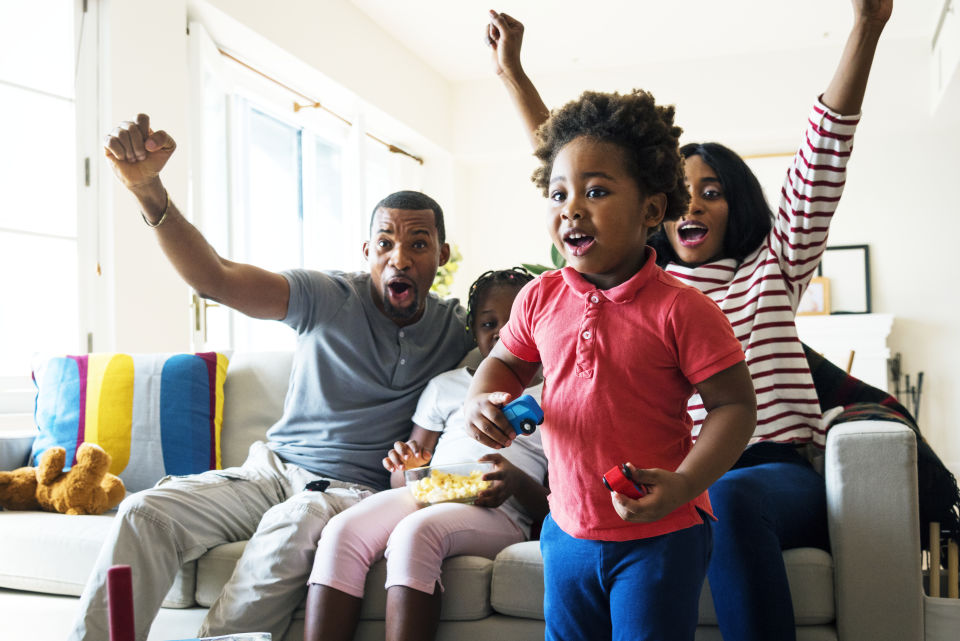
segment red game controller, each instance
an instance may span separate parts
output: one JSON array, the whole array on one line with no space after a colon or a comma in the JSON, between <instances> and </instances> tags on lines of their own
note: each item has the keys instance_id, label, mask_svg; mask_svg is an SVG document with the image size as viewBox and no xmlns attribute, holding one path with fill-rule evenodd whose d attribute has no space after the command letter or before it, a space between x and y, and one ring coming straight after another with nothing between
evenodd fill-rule
<instances>
[{"instance_id":1,"label":"red game controller","mask_svg":"<svg viewBox=\"0 0 960 641\"><path fill-rule=\"evenodd\" d=\"M638 485L631 480L627 469L626 464L619 464L606 472L602 478L604 484L609 490L617 492L626 496L632 499L639 499L646 495L647 491L643 485Z\"/></svg>"}]
</instances>

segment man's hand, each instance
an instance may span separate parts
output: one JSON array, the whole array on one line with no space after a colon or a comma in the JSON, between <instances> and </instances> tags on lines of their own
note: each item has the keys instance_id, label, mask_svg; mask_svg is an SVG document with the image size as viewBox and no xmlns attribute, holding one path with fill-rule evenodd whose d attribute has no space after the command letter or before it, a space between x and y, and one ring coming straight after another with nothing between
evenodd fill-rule
<instances>
[{"instance_id":1,"label":"man's hand","mask_svg":"<svg viewBox=\"0 0 960 641\"><path fill-rule=\"evenodd\" d=\"M495 73L500 75L506 72L508 76L514 76L522 70L520 56L524 27L522 23L509 15L490 10L490 20L486 28L486 41L491 50L491 56Z\"/></svg>"},{"instance_id":2,"label":"man's hand","mask_svg":"<svg viewBox=\"0 0 960 641\"><path fill-rule=\"evenodd\" d=\"M491 486L487 489L480 492L475 502L477 506L494 508L499 506L512 496L517 493L523 480L525 473L500 454L495 453L485 455L478 460L482 462L488 462L494 464L494 471L483 474L483 480L491 482Z\"/></svg>"},{"instance_id":3,"label":"man's hand","mask_svg":"<svg viewBox=\"0 0 960 641\"><path fill-rule=\"evenodd\" d=\"M405 442L397 441L387 455L382 461L383 466L392 473L424 466L429 462L432 456L431 451L422 449L417 440L412 440Z\"/></svg>"},{"instance_id":4,"label":"man's hand","mask_svg":"<svg viewBox=\"0 0 960 641\"><path fill-rule=\"evenodd\" d=\"M660 469L651 469L639 470L628 462L626 466L632 482L646 487L647 495L635 500L616 492L611 492L611 498L614 508L623 520L630 522L648 523L659 520L696 496L689 496L690 492L686 478L681 474Z\"/></svg>"},{"instance_id":5,"label":"man's hand","mask_svg":"<svg viewBox=\"0 0 960 641\"><path fill-rule=\"evenodd\" d=\"M158 177L160 172L177 147L175 141L164 131L152 131L149 116L145 114L138 114L136 122L124 121L109 133L104 140L105 155L111 163L114 173L124 186L138 196L156 196L156 192L163 193Z\"/></svg>"},{"instance_id":6,"label":"man's hand","mask_svg":"<svg viewBox=\"0 0 960 641\"><path fill-rule=\"evenodd\" d=\"M503 392L491 392L477 395L468 399L464 405L465 429L472 438L489 447L497 449L509 446L517 435L500 409L512 399L511 393Z\"/></svg>"}]
</instances>

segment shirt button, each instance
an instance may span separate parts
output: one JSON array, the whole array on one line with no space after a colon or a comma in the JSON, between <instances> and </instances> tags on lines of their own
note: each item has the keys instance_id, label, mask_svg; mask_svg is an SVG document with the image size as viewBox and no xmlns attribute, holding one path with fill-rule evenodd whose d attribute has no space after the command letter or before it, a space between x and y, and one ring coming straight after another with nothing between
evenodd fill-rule
<instances>
[{"instance_id":1,"label":"shirt button","mask_svg":"<svg viewBox=\"0 0 960 641\"><path fill-rule=\"evenodd\" d=\"M400 330L399 332L399 336L400 338L404 338L405 337L405 333L404 330Z\"/></svg>"},{"instance_id":2,"label":"shirt button","mask_svg":"<svg viewBox=\"0 0 960 641\"><path fill-rule=\"evenodd\" d=\"M595 304L599 302L599 297L595 295L593 295L590 297L590 301Z\"/></svg>"},{"instance_id":3,"label":"shirt button","mask_svg":"<svg viewBox=\"0 0 960 641\"><path fill-rule=\"evenodd\" d=\"M592 337L592 333L588 330L585 330L582 334L583 339L588 340Z\"/></svg>"},{"instance_id":4,"label":"shirt button","mask_svg":"<svg viewBox=\"0 0 960 641\"><path fill-rule=\"evenodd\" d=\"M400 365L405 365L406 361L406 360L402 358L399 362L400 362Z\"/></svg>"}]
</instances>

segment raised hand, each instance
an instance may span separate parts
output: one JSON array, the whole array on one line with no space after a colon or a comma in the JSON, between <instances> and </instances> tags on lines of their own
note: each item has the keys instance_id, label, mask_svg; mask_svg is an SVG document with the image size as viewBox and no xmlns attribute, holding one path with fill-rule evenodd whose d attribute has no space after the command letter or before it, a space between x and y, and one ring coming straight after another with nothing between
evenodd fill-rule
<instances>
[{"instance_id":1,"label":"raised hand","mask_svg":"<svg viewBox=\"0 0 960 641\"><path fill-rule=\"evenodd\" d=\"M855 18L869 21L880 24L885 24L889 19L892 13L893 0L853 0L853 5Z\"/></svg>"},{"instance_id":2,"label":"raised hand","mask_svg":"<svg viewBox=\"0 0 960 641\"><path fill-rule=\"evenodd\" d=\"M411 440L406 442L397 441L387 455L382 461L383 466L390 472L397 472L424 466L429 462L432 456L431 452L422 448L416 440Z\"/></svg>"},{"instance_id":3,"label":"raised hand","mask_svg":"<svg viewBox=\"0 0 960 641\"><path fill-rule=\"evenodd\" d=\"M494 464L494 470L483 475L483 480L491 482L490 488L480 492L475 502L477 506L494 508L499 506L512 496L518 492L524 479L525 473L500 454L495 453L485 455L478 460L482 462L488 462Z\"/></svg>"},{"instance_id":4,"label":"raised hand","mask_svg":"<svg viewBox=\"0 0 960 641\"><path fill-rule=\"evenodd\" d=\"M486 41L491 50L494 71L498 75L505 73L512 75L521 70L520 54L524 29L524 24L507 14L490 10L490 20L486 27Z\"/></svg>"},{"instance_id":5,"label":"raised hand","mask_svg":"<svg viewBox=\"0 0 960 641\"><path fill-rule=\"evenodd\" d=\"M150 117L145 114L138 114L135 122L123 121L104 138L105 155L110 162L116 176L129 190L136 191L156 187L160 172L176 149L176 142L164 131L153 131L150 127Z\"/></svg>"}]
</instances>

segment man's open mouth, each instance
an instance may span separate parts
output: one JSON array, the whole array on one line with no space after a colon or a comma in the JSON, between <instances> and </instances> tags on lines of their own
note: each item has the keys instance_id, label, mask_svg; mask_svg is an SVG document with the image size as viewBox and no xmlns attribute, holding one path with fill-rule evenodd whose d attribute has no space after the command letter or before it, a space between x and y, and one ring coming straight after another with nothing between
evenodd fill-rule
<instances>
[{"instance_id":1,"label":"man's open mouth","mask_svg":"<svg viewBox=\"0 0 960 641\"><path fill-rule=\"evenodd\" d=\"M414 288L411 282L403 280L394 280L388 283L387 288L388 293L391 299L396 302L402 304L408 301L414 295Z\"/></svg>"}]
</instances>

